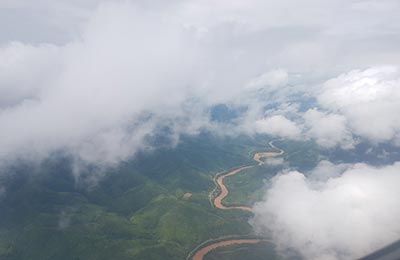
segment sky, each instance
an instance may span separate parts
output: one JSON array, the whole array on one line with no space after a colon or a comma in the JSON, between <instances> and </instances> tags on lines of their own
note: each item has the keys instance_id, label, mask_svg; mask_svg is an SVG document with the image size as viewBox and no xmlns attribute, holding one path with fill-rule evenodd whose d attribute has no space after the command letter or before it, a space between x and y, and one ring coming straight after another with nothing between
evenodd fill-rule
<instances>
[{"instance_id":1,"label":"sky","mask_svg":"<svg viewBox=\"0 0 400 260\"><path fill-rule=\"evenodd\" d=\"M39 161L58 151L67 152L78 161L108 167L134 156L139 150L154 149L146 140L168 126L172 143L177 144L181 135L195 135L204 130L226 135L263 133L282 138L297 140L312 139L324 149L352 149L363 140L372 146L386 142L400 147L400 118L395 111L400 111L400 2L396 0L278 1L248 0L150 1L0 0L0 166L21 159ZM359 201L356 197L353 205L340 205L329 198L344 186L366 182L388 199L397 192L381 188L390 181L400 184L395 173L399 166L395 164L376 169L369 165L349 165L340 175L327 178L316 188L309 185L315 181L298 172L282 172L265 191L265 199L257 205L253 224L261 233L265 228L265 219L274 219L297 208L274 207L276 201L299 199L290 192L278 193L287 189L286 180L307 198L315 200L316 209L305 211L298 223L304 227L316 210L325 211L326 205L350 214ZM397 225L391 232L376 230L361 239L360 245L340 244L348 234L339 231L332 240L322 242L306 232L300 233L289 223L283 221L275 226L285 231L275 237L276 241L297 248L306 256L318 259L344 259L348 256L357 256L400 235ZM228 126L210 121L210 108L218 104L226 104L233 108L247 107L246 112ZM367 216L357 229L381 221L375 213L361 207L360 212ZM399 219L399 210L388 202L380 207ZM332 219L322 214L321 233L332 227ZM312 98L314 106L303 111L301 102ZM358 176L361 172L370 173L372 182L367 178L347 178L353 174ZM372 192L361 201L367 205L374 197ZM305 239L310 241L310 248L300 243ZM375 241L376 234L381 234L383 238ZM278 191L277 197L268 196ZM339 223L344 229L348 223ZM275 107L265 110L272 103Z\"/></svg>"}]
</instances>

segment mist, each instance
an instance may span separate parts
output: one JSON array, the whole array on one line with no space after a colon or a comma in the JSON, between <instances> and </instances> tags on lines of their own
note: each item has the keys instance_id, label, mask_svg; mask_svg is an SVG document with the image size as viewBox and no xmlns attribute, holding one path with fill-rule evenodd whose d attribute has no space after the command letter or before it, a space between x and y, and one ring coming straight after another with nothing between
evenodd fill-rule
<instances>
[{"instance_id":1,"label":"mist","mask_svg":"<svg viewBox=\"0 0 400 260\"><path fill-rule=\"evenodd\" d=\"M194 136L205 131L220 136L261 135L288 140L315 142L322 151L339 150L350 151L363 141L374 147L380 144L400 145L400 61L400 5L398 0L338 1L226 1L119 1L13 0L0 2L0 168L21 160L39 162L59 152L67 154L77 162L101 167L113 167L134 157L139 151L149 151L159 148L149 139L165 131L171 148L180 143L181 136ZM254 206L253 228L262 234L272 233L274 242L282 253L294 249L307 259L344 259L360 257L400 237L399 177L400 163L378 167L360 161L354 164L340 163L334 164L322 158L320 164L311 172L299 172L294 169L285 169L263 189L264 198ZM239 114L229 122L214 122L211 115L212 107L223 104ZM69 223L68 211L60 213L60 228L67 228ZM268 164L287 167L283 158L267 159ZM6 196L7 190L0 184L0 198Z\"/></svg>"}]
</instances>

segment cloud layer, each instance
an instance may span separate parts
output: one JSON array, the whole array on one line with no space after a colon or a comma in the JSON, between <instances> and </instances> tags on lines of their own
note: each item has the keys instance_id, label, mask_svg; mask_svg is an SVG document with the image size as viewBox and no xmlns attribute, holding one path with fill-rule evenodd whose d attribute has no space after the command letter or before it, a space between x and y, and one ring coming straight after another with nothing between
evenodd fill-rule
<instances>
[{"instance_id":1,"label":"cloud layer","mask_svg":"<svg viewBox=\"0 0 400 260\"><path fill-rule=\"evenodd\" d=\"M390 66L384 67L375 67L364 70L354 70L339 76L326 82L323 87L321 92L317 96L319 104L323 107L335 112L343 114L346 118L351 129L354 133L373 141L380 142L393 140L398 141L400 130L400 119L394 111L400 111L400 73L398 67Z\"/></svg>"},{"instance_id":2,"label":"cloud layer","mask_svg":"<svg viewBox=\"0 0 400 260\"><path fill-rule=\"evenodd\" d=\"M250 0L246 1L179 1L116 1L41 0L37 1L7 0L0 3L0 164L19 158L39 160L57 151L66 151L81 161L103 165L115 165L135 154L138 150L151 148L150 138L162 131L174 145L182 134L196 134L204 128L219 134L260 133L291 139L310 138L326 149L338 147L351 150L361 138L373 143L389 142L400 146L400 118L396 112L400 110L400 6L398 0L334 1L305 0L300 2L287 0L279 1ZM295 248L305 257L311 259L343 259L360 256L400 236L398 193L400 164L377 168L363 164L337 166L324 160L308 177L298 172L283 173L274 179L263 201L255 206L254 226L261 232L271 230L280 249ZM216 104L224 104L243 112L231 122L224 124L210 121L210 110ZM280 159L271 159L270 163L278 165L284 162ZM6 191L0 185L0 198Z\"/></svg>"},{"instance_id":3,"label":"cloud layer","mask_svg":"<svg viewBox=\"0 0 400 260\"><path fill-rule=\"evenodd\" d=\"M297 125L283 116L279 115L275 115L270 117L264 118L260 120L256 121L255 125L257 133L265 134L282 137L283 138L295 139L299 137L301 133L301 131Z\"/></svg>"},{"instance_id":4,"label":"cloud layer","mask_svg":"<svg viewBox=\"0 0 400 260\"><path fill-rule=\"evenodd\" d=\"M395 145L400 145L400 119L394 111L400 111L400 72L398 66L375 66L364 70L354 70L339 75L319 84L319 88L311 88L307 90L297 89L304 95L308 95L316 98L316 104L304 112L299 110L299 105L296 106L296 102L301 103L301 98L288 106L283 106L267 111L265 118L258 120L255 124L257 131L292 139L301 137L314 139L319 145L328 149L339 146L344 149L353 149L359 140L367 140L374 144L389 142Z\"/></svg>"},{"instance_id":5,"label":"cloud layer","mask_svg":"<svg viewBox=\"0 0 400 260\"><path fill-rule=\"evenodd\" d=\"M182 107L189 97L187 85L195 82L192 76L194 51L187 45L184 32L166 22L161 28L157 23L162 23L150 15L145 16L141 14L131 5L115 5L109 4L100 8L87 25L80 40L73 41L62 47L51 45L41 45L37 47L15 43L7 46L2 52L3 65L13 73L4 73L2 104L4 108L0 116L0 126L2 130L0 157L3 158L11 154L34 154L39 157L55 150L67 148L86 160L110 163L125 158L142 146L144 137L158 127L159 117L166 120L182 117ZM190 118L186 123L190 129ZM190 107L192 115L197 115ZM183 56L177 60L178 54Z\"/></svg>"},{"instance_id":6,"label":"cloud layer","mask_svg":"<svg viewBox=\"0 0 400 260\"><path fill-rule=\"evenodd\" d=\"M203 57L204 51L213 52L212 48L207 48L207 44L198 41L197 34L172 17L161 13L152 13L130 3L118 4L109 3L100 6L83 29L80 37L62 46L51 44L34 45L19 43L11 43L0 49L2 71L0 75L1 86L0 117L1 138L0 143L0 160L7 160L16 156L42 158L57 150L67 150L83 160L96 163L113 164L130 156L147 145L146 138L157 133L158 129L168 127L173 140L182 133L193 134L209 123L206 111L210 105L229 99L226 89L233 95L248 76L246 71L238 72L235 79L237 83L229 84L230 80L223 77L215 77L212 73L226 74L224 66L208 68L205 64L211 64L218 56ZM215 88L216 84L227 87ZM235 70L235 65L228 68Z\"/></svg>"},{"instance_id":7,"label":"cloud layer","mask_svg":"<svg viewBox=\"0 0 400 260\"><path fill-rule=\"evenodd\" d=\"M320 145L330 148L338 145L351 149L354 134L376 141L398 140L399 119L387 112L398 110L398 72L396 67L377 67L367 70L353 71L328 81L319 90L318 85L330 76L355 67L384 63L398 64L399 42L397 23L399 6L393 1L386 1L384 5L379 1L342 1L331 3L309 0L305 3L262 1L174 1L167 3L149 4L145 1L89 1L84 4L79 1L55 1L42 0L33 4L26 1L5 1L0 4L0 12L12 15L14 32L10 35L8 29L0 26L7 36L0 48L0 160L6 161L16 156L41 158L56 150L66 150L87 161L113 164L130 156L140 149L147 147L146 138L166 126L170 129L171 139L176 141L181 133L196 133L202 128L217 129L209 120L208 109L218 103L230 103L235 107L246 107L247 111L232 129L250 134L258 132L290 138L313 137ZM320 108L306 112L295 111L289 116L279 109L264 115L265 106L274 102L291 102L288 97L297 95L317 98ZM369 117L375 120L374 128L366 127ZM26 33L26 29L42 33L33 35ZM350 98L351 104L341 99L343 95ZM373 48L365 43L374 44L381 48ZM318 124L326 128L314 127Z\"/></svg>"},{"instance_id":8,"label":"cloud layer","mask_svg":"<svg viewBox=\"0 0 400 260\"><path fill-rule=\"evenodd\" d=\"M336 165L323 161L311 176L307 177L302 173L295 171L283 173L275 177L262 202L257 203L254 207L255 216L252 223L259 232L271 232L274 239L280 250L295 249L306 259L353 259L361 257L393 241L397 240L400 236L400 225L398 221L400 217L400 205L398 201L400 194L398 187L400 183L400 162L381 168L377 168L364 164L357 164L352 166Z\"/></svg>"}]
</instances>

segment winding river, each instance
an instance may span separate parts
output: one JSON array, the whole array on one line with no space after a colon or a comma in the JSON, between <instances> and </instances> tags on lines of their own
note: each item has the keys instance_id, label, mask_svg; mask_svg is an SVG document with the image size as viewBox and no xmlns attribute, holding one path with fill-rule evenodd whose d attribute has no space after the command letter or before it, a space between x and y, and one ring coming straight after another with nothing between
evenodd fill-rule
<instances>
[{"instance_id":1,"label":"winding river","mask_svg":"<svg viewBox=\"0 0 400 260\"><path fill-rule=\"evenodd\" d=\"M218 196L213 199L213 204L216 208L224 210L235 209L252 212L252 208L245 206L227 206L223 205L222 201L229 193L228 189L223 182L224 178L235 175L243 170L255 167L256 165L250 165L246 166L242 166L231 171L225 174L218 174L214 177L214 181L216 185L215 189L209 194L210 202L214 196L214 194L219 187L220 191ZM238 238L236 239L232 239L214 242L204 247L198 246L195 250L193 254L192 260L203 260L206 255L210 252L218 248L232 245L243 244L253 244L265 242L272 242L264 239L242 239ZM277 152L263 152L254 154L253 160L257 162L259 166L264 164L262 158L275 157L280 156L284 154L284 150L276 147L273 143L273 141L269 142L270 147L276 150L280 150ZM203 245L204 243L200 244Z\"/></svg>"}]
</instances>

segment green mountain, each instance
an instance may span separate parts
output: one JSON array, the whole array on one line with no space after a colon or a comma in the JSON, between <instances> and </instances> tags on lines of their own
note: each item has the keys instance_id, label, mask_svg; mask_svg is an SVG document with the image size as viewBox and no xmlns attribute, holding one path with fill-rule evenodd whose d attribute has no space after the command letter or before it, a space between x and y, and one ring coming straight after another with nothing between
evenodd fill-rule
<instances>
[{"instance_id":1,"label":"green mountain","mask_svg":"<svg viewBox=\"0 0 400 260\"><path fill-rule=\"evenodd\" d=\"M0 259L122 259L184 259L192 249L202 242L212 238L233 234L248 234L253 231L247 221L249 214L238 211L221 211L212 207L208 199L208 193L214 188L213 177L217 172L241 165L254 164L251 158L253 151L264 151L269 138L263 137L250 138L244 137L223 139L206 134L195 137L184 137L177 147L171 148L162 146L154 151L144 152L112 169L100 169L90 166L82 169L78 179L72 158L61 154L48 159L39 165L22 163L10 168L1 181L6 188L7 192L0 202ZM266 177L259 168L247 176L237 176L242 183L252 179L228 200L227 204L234 203L233 199L240 203L248 202L248 196L253 200L258 197L250 192L261 188L259 180ZM241 187L233 179L229 184L235 187ZM191 193L191 198L184 198L184 193ZM273 169L268 176L273 176L277 169Z\"/></svg>"}]
</instances>

